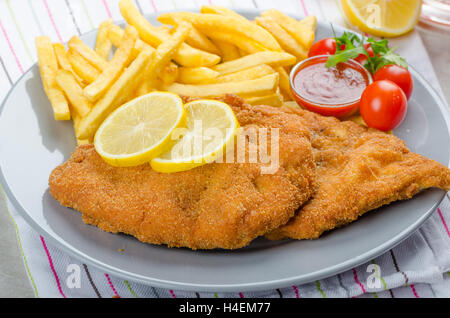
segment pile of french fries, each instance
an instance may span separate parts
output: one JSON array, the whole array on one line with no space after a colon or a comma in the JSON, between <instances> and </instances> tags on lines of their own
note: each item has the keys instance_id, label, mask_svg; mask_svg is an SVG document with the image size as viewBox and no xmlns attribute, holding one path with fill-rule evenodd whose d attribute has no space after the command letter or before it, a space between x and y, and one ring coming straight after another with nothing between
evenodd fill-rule
<instances>
[{"instance_id":1,"label":"pile of french fries","mask_svg":"<svg viewBox=\"0 0 450 318\"><path fill-rule=\"evenodd\" d=\"M101 23L98 30L95 48L90 48L76 36L72 37L67 44L53 43L45 36L36 38L38 62L44 89L51 103L56 120L73 120L78 144L91 143L97 129L109 114L127 101L156 90L168 91L183 95L209 98L229 93L239 95L252 105L261 104L279 106L293 100L289 85L289 73L292 66L307 57L307 53L314 39L316 19L313 15L298 21L274 9L266 11L252 21L227 8L211 5L203 6L200 13L184 12L175 12L163 14L157 17L162 26L154 26L140 13L131 0L119 0L120 11L128 25L124 29L108 20Z\"/></svg>"}]
</instances>

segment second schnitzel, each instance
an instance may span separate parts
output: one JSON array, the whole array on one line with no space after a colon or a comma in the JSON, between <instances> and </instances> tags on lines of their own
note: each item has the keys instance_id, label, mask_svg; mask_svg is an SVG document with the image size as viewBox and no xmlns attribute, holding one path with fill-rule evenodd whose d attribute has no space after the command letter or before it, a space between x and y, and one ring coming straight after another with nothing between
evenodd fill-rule
<instances>
[{"instance_id":1,"label":"second schnitzel","mask_svg":"<svg viewBox=\"0 0 450 318\"><path fill-rule=\"evenodd\" d=\"M409 151L402 140L392 135L362 126L350 121L340 121L332 117L326 117L304 110L283 108L285 112L299 115L311 133L311 139L316 165L316 174L317 188L312 199L308 201L288 223L265 236L271 239L293 238L298 239L312 239L317 238L324 232L353 221L366 212L398 200L408 199L423 189L434 187L450 190L450 170L442 164L418 154Z\"/></svg>"},{"instance_id":2,"label":"second schnitzel","mask_svg":"<svg viewBox=\"0 0 450 318\"><path fill-rule=\"evenodd\" d=\"M284 112L270 106L251 107L235 96L227 96L224 100L232 106L243 129L252 127L263 128L279 128L279 169L273 174L261 174L262 163L212 163L187 171L168 174L155 172L148 164L124 168L110 166L98 155L92 145L79 146L69 160L55 169L50 176L49 183L51 195L62 204L80 211L85 222L110 232L121 232L133 235L143 242L196 249L226 248L231 249L242 247L248 244L254 239L284 224L294 215L296 210L309 199L313 192L315 169L309 132L302 124L302 119L297 115Z\"/></svg>"}]
</instances>

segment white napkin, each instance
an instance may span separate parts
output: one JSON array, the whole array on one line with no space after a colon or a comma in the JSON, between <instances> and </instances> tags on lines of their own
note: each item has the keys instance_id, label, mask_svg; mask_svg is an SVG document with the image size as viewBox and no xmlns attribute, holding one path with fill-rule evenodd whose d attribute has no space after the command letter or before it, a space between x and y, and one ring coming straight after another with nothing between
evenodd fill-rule
<instances>
[{"instance_id":1,"label":"white napkin","mask_svg":"<svg viewBox=\"0 0 450 318\"><path fill-rule=\"evenodd\" d=\"M37 297L227 297L231 298L268 297L298 298L303 297L450 297L450 198L448 194L439 207L426 223L413 235L395 248L372 261L335 276L308 284L258 292L206 293L195 291L189 292L156 288L121 279L85 264L54 247L34 231L15 210L2 192L0 196L0 213L9 213L15 222L18 236L18 241L31 287ZM110 17L116 20L122 20L115 0L87 1L83 0L63 1L16 1L0 0L0 88L0 100L6 95L7 91L26 69L32 65L36 59L34 48L34 37L43 34L49 35L53 41L66 42L73 34L82 34L98 26L101 21ZM196 8L209 3L235 8L253 8L266 9L275 7L287 13L306 15L315 15L320 19L348 27L335 1L291 0L264 0L166 1L160 0L136 1L140 10L145 13L164 10ZM414 31L407 35L392 41L397 50L424 76L442 96L441 89L419 35ZM79 269L81 275L80 286L74 278L73 273Z\"/></svg>"}]
</instances>

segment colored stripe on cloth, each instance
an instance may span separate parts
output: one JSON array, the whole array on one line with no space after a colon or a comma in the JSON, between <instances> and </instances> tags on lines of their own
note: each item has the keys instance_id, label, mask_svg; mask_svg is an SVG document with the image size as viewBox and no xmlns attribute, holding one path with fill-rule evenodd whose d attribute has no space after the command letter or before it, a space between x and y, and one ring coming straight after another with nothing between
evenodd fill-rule
<instances>
[{"instance_id":1,"label":"colored stripe on cloth","mask_svg":"<svg viewBox=\"0 0 450 318\"><path fill-rule=\"evenodd\" d=\"M43 0L43 2L47 11L49 18L54 29L60 42L63 43L63 40L59 31L58 27L57 27L51 11L48 5L47 0Z\"/></svg>"},{"instance_id":2,"label":"colored stripe on cloth","mask_svg":"<svg viewBox=\"0 0 450 318\"><path fill-rule=\"evenodd\" d=\"M102 0L104 6L106 11L109 18L112 18L112 15L108 5L106 1L107 0Z\"/></svg>"},{"instance_id":3,"label":"colored stripe on cloth","mask_svg":"<svg viewBox=\"0 0 450 318\"><path fill-rule=\"evenodd\" d=\"M398 264L392 249L390 251L391 258L392 256L393 263L397 272L400 272L403 276L405 280L405 286L408 286L408 283L409 279L406 274L402 271L400 271Z\"/></svg>"},{"instance_id":4,"label":"colored stripe on cloth","mask_svg":"<svg viewBox=\"0 0 450 318\"><path fill-rule=\"evenodd\" d=\"M38 291L35 281L31 273L29 265L22 245L22 241L20 236L20 232L16 222L15 221L12 215L7 206L6 201L6 195L3 188L2 187L0 183L1 200L2 199L5 204L5 209L9 216L12 222L15 229L18 245L20 251L24 262L26 272L30 280L32 287L34 291L35 297L39 298L40 297Z\"/></svg>"},{"instance_id":5,"label":"colored stripe on cloth","mask_svg":"<svg viewBox=\"0 0 450 318\"><path fill-rule=\"evenodd\" d=\"M17 30L22 43L25 49L30 60L31 61L33 61L33 59L25 40L23 35L22 31L17 22L16 17L12 9L10 2L10 0L6 0L7 6L15 26Z\"/></svg>"},{"instance_id":6,"label":"colored stripe on cloth","mask_svg":"<svg viewBox=\"0 0 450 318\"><path fill-rule=\"evenodd\" d=\"M94 28L94 24L89 13L88 9L84 0L80 0L81 2L82 7L84 12L85 13L88 20L90 24L91 28Z\"/></svg>"},{"instance_id":7,"label":"colored stripe on cloth","mask_svg":"<svg viewBox=\"0 0 450 318\"><path fill-rule=\"evenodd\" d=\"M299 291L298 289L295 285L291 287L293 288L296 298L300 298Z\"/></svg>"},{"instance_id":8,"label":"colored stripe on cloth","mask_svg":"<svg viewBox=\"0 0 450 318\"><path fill-rule=\"evenodd\" d=\"M281 289L276 289L277 292L280 298L283 298L283 295L281 291L279 290Z\"/></svg>"},{"instance_id":9,"label":"colored stripe on cloth","mask_svg":"<svg viewBox=\"0 0 450 318\"><path fill-rule=\"evenodd\" d=\"M98 298L102 298L102 297L97 287L94 282L86 264L83 264L83 267L88 278L88 280L91 286L96 294Z\"/></svg>"},{"instance_id":10,"label":"colored stripe on cloth","mask_svg":"<svg viewBox=\"0 0 450 318\"><path fill-rule=\"evenodd\" d=\"M134 291L131 287L130 283L126 280L124 280L124 282L127 287L132 295L137 298L140 298Z\"/></svg>"},{"instance_id":11,"label":"colored stripe on cloth","mask_svg":"<svg viewBox=\"0 0 450 318\"><path fill-rule=\"evenodd\" d=\"M13 82L7 69L2 58L0 56L0 63L5 74L11 86L13 85Z\"/></svg>"},{"instance_id":12,"label":"colored stripe on cloth","mask_svg":"<svg viewBox=\"0 0 450 318\"><path fill-rule=\"evenodd\" d=\"M173 298L177 298L174 292L172 291L174 290L169 290L170 293Z\"/></svg>"},{"instance_id":13,"label":"colored stripe on cloth","mask_svg":"<svg viewBox=\"0 0 450 318\"><path fill-rule=\"evenodd\" d=\"M419 296L416 291L415 286L414 284L411 284L411 288L413 293L416 298L419 298Z\"/></svg>"},{"instance_id":14,"label":"colored stripe on cloth","mask_svg":"<svg viewBox=\"0 0 450 318\"><path fill-rule=\"evenodd\" d=\"M150 2L152 6L154 12L158 12L158 10L154 2L154 0L150 0Z\"/></svg>"},{"instance_id":15,"label":"colored stripe on cloth","mask_svg":"<svg viewBox=\"0 0 450 318\"><path fill-rule=\"evenodd\" d=\"M24 71L16 53L13 47L9 37L2 23L1 18L0 20L0 27L8 45L9 49L10 50L19 69L22 74L24 73Z\"/></svg>"},{"instance_id":16,"label":"colored stripe on cloth","mask_svg":"<svg viewBox=\"0 0 450 318\"><path fill-rule=\"evenodd\" d=\"M43 247L48 259L49 265L53 274L59 291L63 298L66 298L66 296L63 291L62 289L58 275L54 267L53 261L50 254L45 241L43 237L41 235L40 237L41 242L43 246Z\"/></svg>"},{"instance_id":17,"label":"colored stripe on cloth","mask_svg":"<svg viewBox=\"0 0 450 318\"><path fill-rule=\"evenodd\" d=\"M38 27L40 35L43 35L44 33L42 26L38 18L35 10L32 4L31 0L28 0L28 6L30 9L34 19Z\"/></svg>"},{"instance_id":18,"label":"colored stripe on cloth","mask_svg":"<svg viewBox=\"0 0 450 318\"><path fill-rule=\"evenodd\" d=\"M142 7L141 6L138 0L135 0L136 5L141 14L143 13Z\"/></svg>"},{"instance_id":19,"label":"colored stripe on cloth","mask_svg":"<svg viewBox=\"0 0 450 318\"><path fill-rule=\"evenodd\" d=\"M309 16L308 11L305 4L304 0L300 0L300 2L302 7L303 13L304 11L305 16Z\"/></svg>"},{"instance_id":20,"label":"colored stripe on cloth","mask_svg":"<svg viewBox=\"0 0 450 318\"><path fill-rule=\"evenodd\" d=\"M320 281L316 281L315 284L316 282L316 287L318 291L319 291L323 298L326 298L326 294L324 292L321 288L321 286Z\"/></svg>"},{"instance_id":21,"label":"colored stripe on cloth","mask_svg":"<svg viewBox=\"0 0 450 318\"><path fill-rule=\"evenodd\" d=\"M81 31L76 20L72 9L70 5L68 0L65 0L65 3L68 9L69 13L71 17L71 19L77 31L78 35L82 34L81 33Z\"/></svg>"},{"instance_id":22,"label":"colored stripe on cloth","mask_svg":"<svg viewBox=\"0 0 450 318\"><path fill-rule=\"evenodd\" d=\"M442 222L448 236L449 238L450 236L450 232L445 220L440 209L441 208L437 208L437 211Z\"/></svg>"},{"instance_id":23,"label":"colored stripe on cloth","mask_svg":"<svg viewBox=\"0 0 450 318\"><path fill-rule=\"evenodd\" d=\"M401 272L405 279L405 286L408 286L409 278L406 274L405 272L401 271L400 270L396 259L392 249L391 248L390 252L394 265L397 271L397 272ZM414 284L411 284L410 287L412 291L414 296L417 298L419 298L419 296L416 291Z\"/></svg>"},{"instance_id":24,"label":"colored stripe on cloth","mask_svg":"<svg viewBox=\"0 0 450 318\"><path fill-rule=\"evenodd\" d=\"M341 7L337 1L338 0L334 0L335 4L338 9L343 20L347 28L351 28L351 26L347 21L347 19L344 13L343 12Z\"/></svg>"},{"instance_id":25,"label":"colored stripe on cloth","mask_svg":"<svg viewBox=\"0 0 450 318\"><path fill-rule=\"evenodd\" d=\"M114 294L113 298L120 298L120 297L115 288L111 280L109 275L106 273L104 274L106 278L108 283Z\"/></svg>"},{"instance_id":26,"label":"colored stripe on cloth","mask_svg":"<svg viewBox=\"0 0 450 318\"><path fill-rule=\"evenodd\" d=\"M338 274L337 277L338 277L338 281L341 287L345 290L347 298L351 297L350 296L350 294L348 290L343 283L342 280L341 274Z\"/></svg>"},{"instance_id":27,"label":"colored stripe on cloth","mask_svg":"<svg viewBox=\"0 0 450 318\"><path fill-rule=\"evenodd\" d=\"M360 287L362 291L363 294L367 293L366 292L366 291L363 285L358 279L358 277L357 272L355 268L352 269L353 273L353 277L356 284L357 283Z\"/></svg>"}]
</instances>

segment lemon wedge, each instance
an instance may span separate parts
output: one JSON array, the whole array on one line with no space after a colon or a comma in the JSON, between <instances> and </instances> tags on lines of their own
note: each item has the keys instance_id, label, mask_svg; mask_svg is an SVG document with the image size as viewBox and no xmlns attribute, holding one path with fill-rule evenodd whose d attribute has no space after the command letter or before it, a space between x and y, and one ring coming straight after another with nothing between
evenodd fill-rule
<instances>
[{"instance_id":1,"label":"lemon wedge","mask_svg":"<svg viewBox=\"0 0 450 318\"><path fill-rule=\"evenodd\" d=\"M176 128L185 126L186 122L186 113L181 98L176 94L165 92L154 92L139 97L121 106L107 117L96 132L94 142L95 148L99 155L108 163L114 166L133 166L145 163L165 152L169 150L174 143L171 138L173 132Z\"/></svg>"},{"instance_id":2,"label":"lemon wedge","mask_svg":"<svg viewBox=\"0 0 450 318\"><path fill-rule=\"evenodd\" d=\"M185 105L187 116L187 128L181 129L174 133L174 137L178 135L179 139L171 150L152 160L151 165L154 170L161 172L169 173L188 170L205 164L213 161L226 152L227 146L234 142L234 138L237 133L239 128L239 124L230 106L222 102L214 100L196 100Z\"/></svg>"},{"instance_id":3,"label":"lemon wedge","mask_svg":"<svg viewBox=\"0 0 450 318\"><path fill-rule=\"evenodd\" d=\"M356 26L363 31L381 37L395 37L406 33L413 29L419 18L422 1L420 0L395 1L389 0L341 0L343 10L346 16L352 24Z\"/></svg>"}]
</instances>

